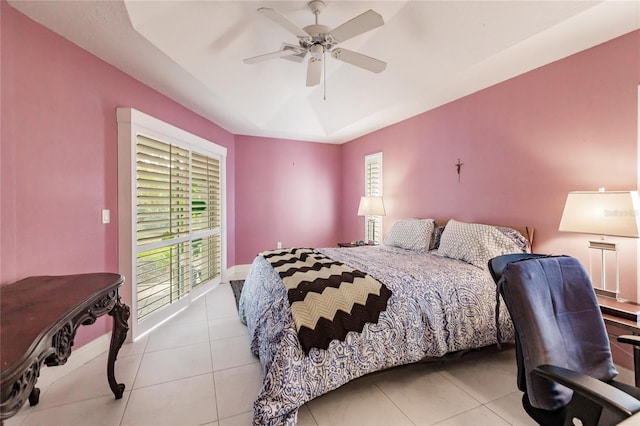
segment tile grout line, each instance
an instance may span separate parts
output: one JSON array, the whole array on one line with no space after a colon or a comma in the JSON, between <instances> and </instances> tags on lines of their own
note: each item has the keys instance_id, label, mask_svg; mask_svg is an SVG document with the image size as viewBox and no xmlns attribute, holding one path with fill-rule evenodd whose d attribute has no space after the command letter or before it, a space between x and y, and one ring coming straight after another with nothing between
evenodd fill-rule
<instances>
[{"instance_id":1,"label":"tile grout line","mask_svg":"<svg viewBox=\"0 0 640 426\"><path fill-rule=\"evenodd\" d=\"M409 415L402 410L391 397L386 394L383 389L379 386L377 382L373 382L373 385L377 388L378 388L381 393L407 418L412 425L416 425L416 424L409 416Z\"/></svg>"},{"instance_id":2,"label":"tile grout line","mask_svg":"<svg viewBox=\"0 0 640 426\"><path fill-rule=\"evenodd\" d=\"M122 425L126 414L129 407L129 403L134 389L134 385L137 379L144 360L151 337L151 333L146 339L142 353L141 358L132 381L130 390L129 391L129 395L125 404L125 406L120 419L119 425Z\"/></svg>"},{"instance_id":3,"label":"tile grout line","mask_svg":"<svg viewBox=\"0 0 640 426\"><path fill-rule=\"evenodd\" d=\"M512 426L515 426L509 420L505 418L499 413L495 411L490 407L487 405L489 404L503 398L505 398L511 395L518 393L518 394L522 394L519 390L512 393L499 398L493 400L484 405L484 406L497 416L503 420L508 424Z\"/></svg>"},{"instance_id":4,"label":"tile grout line","mask_svg":"<svg viewBox=\"0 0 640 426\"><path fill-rule=\"evenodd\" d=\"M216 417L216 421L219 426L220 420L220 409L218 401L218 390L216 387L216 374L214 365L213 352L212 336L211 334L209 312L209 305L206 298L210 296L210 291L205 297L205 309L207 320L207 330L209 341L209 350L211 359L212 377L214 393L215 397Z\"/></svg>"}]
</instances>

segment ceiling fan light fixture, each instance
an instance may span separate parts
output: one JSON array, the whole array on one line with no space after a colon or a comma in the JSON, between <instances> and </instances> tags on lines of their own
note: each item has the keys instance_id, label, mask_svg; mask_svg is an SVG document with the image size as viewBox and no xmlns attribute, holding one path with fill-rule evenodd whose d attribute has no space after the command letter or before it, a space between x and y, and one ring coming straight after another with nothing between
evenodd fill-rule
<instances>
[{"instance_id":1,"label":"ceiling fan light fixture","mask_svg":"<svg viewBox=\"0 0 640 426\"><path fill-rule=\"evenodd\" d=\"M320 44L314 44L310 49L311 56L312 56L317 59L322 59L322 56L324 52L324 47Z\"/></svg>"}]
</instances>

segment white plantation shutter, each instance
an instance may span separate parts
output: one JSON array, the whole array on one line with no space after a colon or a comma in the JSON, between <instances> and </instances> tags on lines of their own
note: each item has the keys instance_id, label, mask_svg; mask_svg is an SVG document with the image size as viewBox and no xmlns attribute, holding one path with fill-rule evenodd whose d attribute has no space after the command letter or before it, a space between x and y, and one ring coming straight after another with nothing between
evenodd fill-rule
<instances>
[{"instance_id":1,"label":"white plantation shutter","mask_svg":"<svg viewBox=\"0 0 640 426\"><path fill-rule=\"evenodd\" d=\"M138 136L136 154L136 183L137 215L136 219L137 227L136 239L138 246L177 237L187 235L189 231L189 151L172 145L150 139L143 136Z\"/></svg>"},{"instance_id":2,"label":"white plantation shutter","mask_svg":"<svg viewBox=\"0 0 640 426\"><path fill-rule=\"evenodd\" d=\"M197 153L193 153L192 160L192 195L193 231L198 231L220 227L220 164L219 160Z\"/></svg>"},{"instance_id":3,"label":"white plantation shutter","mask_svg":"<svg viewBox=\"0 0 640 426\"><path fill-rule=\"evenodd\" d=\"M138 252L136 265L137 285L137 320L141 321L158 310L175 302L189 293L189 248L188 243L183 242L168 245L150 250Z\"/></svg>"},{"instance_id":4,"label":"white plantation shutter","mask_svg":"<svg viewBox=\"0 0 640 426\"><path fill-rule=\"evenodd\" d=\"M190 163L190 153L187 149L138 135L136 145L136 241L138 248L136 267L137 283L137 317L139 321L161 308L174 302L189 293L190 252L188 241L183 240L189 236L189 218L191 214L189 185Z\"/></svg>"},{"instance_id":5,"label":"white plantation shutter","mask_svg":"<svg viewBox=\"0 0 640 426\"><path fill-rule=\"evenodd\" d=\"M382 196L382 152L365 156L365 196ZM373 234L374 239L377 243L381 243L382 239L382 216L367 216L365 219L365 235L369 235ZM373 225L373 230L368 229ZM372 218L373 222L368 219Z\"/></svg>"},{"instance_id":6,"label":"white plantation shutter","mask_svg":"<svg viewBox=\"0 0 640 426\"><path fill-rule=\"evenodd\" d=\"M222 274L226 267L225 221L224 212L226 149L199 137L130 108L118 108L118 169L119 259L120 271L126 278L121 291L125 303L131 304L132 337L135 339L187 306L195 299L222 282Z\"/></svg>"},{"instance_id":7,"label":"white plantation shutter","mask_svg":"<svg viewBox=\"0 0 640 426\"><path fill-rule=\"evenodd\" d=\"M142 320L156 311L188 295L191 290L220 276L221 250L220 238L221 206L220 160L200 153L192 152L185 148L143 136L138 134L136 145L136 240L138 248L136 267L137 283L137 319Z\"/></svg>"},{"instance_id":8,"label":"white plantation shutter","mask_svg":"<svg viewBox=\"0 0 640 426\"><path fill-rule=\"evenodd\" d=\"M196 287L206 282L220 274L221 242L220 238L221 216L221 195L220 160L197 153L192 154L192 175L191 192L192 198L191 207L192 231L194 238L192 242L193 263L194 269L198 272L194 273L192 286Z\"/></svg>"}]
</instances>

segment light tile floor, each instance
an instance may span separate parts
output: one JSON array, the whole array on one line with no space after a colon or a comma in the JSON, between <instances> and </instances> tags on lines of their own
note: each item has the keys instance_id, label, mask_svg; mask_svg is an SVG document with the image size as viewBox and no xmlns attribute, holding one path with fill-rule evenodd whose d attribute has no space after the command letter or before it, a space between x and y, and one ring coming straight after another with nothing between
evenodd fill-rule
<instances>
[{"instance_id":1,"label":"light tile floor","mask_svg":"<svg viewBox=\"0 0 640 426\"><path fill-rule=\"evenodd\" d=\"M62 366L44 369L39 384L42 391L39 405L32 407L25 406L19 414L5 422L6 426L25 425L197 425L218 426L251 425L252 403L260 387L262 375L259 360L249 352L249 333L239 320L231 288L228 284L221 284L186 310L141 340L123 345L116 363L116 379L127 385L123 398L115 401L106 381L106 352L79 367ZM299 410L298 424L302 426L317 425L475 425L536 425L524 413L516 386L515 354L512 345L500 352L493 348L469 353L457 359L404 366L368 375L307 403ZM54 369L69 369L56 372L56 380L47 380L47 372ZM626 382L631 379L631 372L623 369Z\"/></svg>"}]
</instances>

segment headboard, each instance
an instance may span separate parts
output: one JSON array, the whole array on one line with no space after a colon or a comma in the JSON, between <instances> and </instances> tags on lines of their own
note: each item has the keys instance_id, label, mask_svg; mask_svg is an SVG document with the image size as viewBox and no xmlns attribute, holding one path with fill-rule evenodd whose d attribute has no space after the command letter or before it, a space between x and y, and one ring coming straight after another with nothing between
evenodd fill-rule
<instances>
[{"instance_id":1,"label":"headboard","mask_svg":"<svg viewBox=\"0 0 640 426\"><path fill-rule=\"evenodd\" d=\"M527 226L520 226L504 225L502 224L498 225L492 224L488 224L494 226L498 226L511 228L516 230L528 240L530 249L533 253L533 248L534 228ZM447 224L448 220L435 219L435 222L437 225L444 226ZM478 223L483 223L481 222L475 222Z\"/></svg>"}]
</instances>

